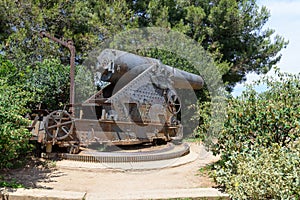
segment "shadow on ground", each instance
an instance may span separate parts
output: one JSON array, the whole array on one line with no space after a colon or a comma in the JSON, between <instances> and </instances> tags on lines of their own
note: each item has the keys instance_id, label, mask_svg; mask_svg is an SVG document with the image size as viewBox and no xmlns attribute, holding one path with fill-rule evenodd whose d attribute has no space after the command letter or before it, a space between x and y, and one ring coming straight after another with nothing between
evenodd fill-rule
<instances>
[{"instance_id":1,"label":"shadow on ground","mask_svg":"<svg viewBox=\"0 0 300 200\"><path fill-rule=\"evenodd\" d=\"M46 160L39 158L31 158L25 166L20 168L0 171L0 180L2 183L4 182L9 184L8 187L17 187L34 188L49 189L53 189L53 188L41 186L40 182L41 183L46 183L55 182L53 179L57 177L64 176L65 174L61 172L58 171L55 166L55 161Z\"/></svg>"}]
</instances>

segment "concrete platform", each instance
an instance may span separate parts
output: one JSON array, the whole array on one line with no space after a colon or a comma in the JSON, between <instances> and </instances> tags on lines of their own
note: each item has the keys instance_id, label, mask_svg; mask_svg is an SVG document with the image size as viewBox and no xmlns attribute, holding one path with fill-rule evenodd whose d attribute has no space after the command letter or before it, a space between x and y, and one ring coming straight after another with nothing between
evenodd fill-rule
<instances>
[{"instance_id":1,"label":"concrete platform","mask_svg":"<svg viewBox=\"0 0 300 200\"><path fill-rule=\"evenodd\" d=\"M172 190L144 191L140 191L132 193L125 193L125 194L120 192L118 196L115 195L111 196L113 195L100 196L99 194L95 194L91 193L86 195L86 200L97 200L101 199L108 200L124 200L145 199L176 199L183 198L202 199L209 200L207 199L216 200L225 199L229 199L228 195L222 193L216 189L212 188L197 188L193 189L188 189ZM117 190L116 193L118 194Z\"/></svg>"},{"instance_id":2,"label":"concrete platform","mask_svg":"<svg viewBox=\"0 0 300 200\"><path fill-rule=\"evenodd\" d=\"M186 155L177 158L162 160L152 161L136 162L104 163L88 162L84 162L68 160L61 160L56 162L56 166L60 168L71 169L79 169L83 170L96 169L103 169L126 170L152 170L168 168L176 167L190 163L196 160L201 160L205 163L213 157L215 161L216 160L213 156L211 152L207 152L204 146L194 145L190 147L190 152Z\"/></svg>"},{"instance_id":3,"label":"concrete platform","mask_svg":"<svg viewBox=\"0 0 300 200\"><path fill-rule=\"evenodd\" d=\"M114 200L118 200L149 199L176 199L181 198L204 199L214 199L218 200L223 199L229 199L229 195L222 193L216 189L212 188L193 188L195 189L164 190L144 191L140 191L132 193L125 193L120 190L116 191L116 193L108 195L108 194L76 192L68 191L49 190L41 189L28 189L4 190L2 189L0 197L1 200L56 200L97 200L101 199Z\"/></svg>"},{"instance_id":4,"label":"concrete platform","mask_svg":"<svg viewBox=\"0 0 300 200\"><path fill-rule=\"evenodd\" d=\"M167 160L136 163L88 163L64 160L56 162L56 170L46 175L45 181L43 176L39 178L36 186L43 189L14 189L8 190L4 188L0 188L0 200L24 200L40 200L44 199L55 200L72 200L83 199L87 200L108 199L114 199L118 200L123 199L216 199L230 199L228 195L221 192L213 187L213 185L206 184L207 178L198 176L198 169L219 159L211 154L211 152L207 152L204 147L199 144L192 144L191 153L185 156L179 158ZM26 176L18 176L19 180L25 178L28 182L32 179L26 179ZM35 172L26 174L34 177L36 171L32 171Z\"/></svg>"},{"instance_id":5,"label":"concrete platform","mask_svg":"<svg viewBox=\"0 0 300 200\"><path fill-rule=\"evenodd\" d=\"M85 199L86 193L84 192L62 191L53 190L37 189L22 189L24 188L16 189L2 189L4 188L0 189L0 200L46 200L44 199L51 200L81 200Z\"/></svg>"}]
</instances>

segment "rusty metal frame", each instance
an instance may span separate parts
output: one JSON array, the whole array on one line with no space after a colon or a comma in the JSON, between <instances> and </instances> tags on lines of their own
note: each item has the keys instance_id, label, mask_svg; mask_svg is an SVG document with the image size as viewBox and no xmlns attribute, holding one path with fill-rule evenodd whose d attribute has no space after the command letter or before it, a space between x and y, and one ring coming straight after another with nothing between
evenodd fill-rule
<instances>
[{"instance_id":1,"label":"rusty metal frame","mask_svg":"<svg viewBox=\"0 0 300 200\"><path fill-rule=\"evenodd\" d=\"M53 41L54 41L69 49L70 53L70 95L69 99L70 105L70 111L73 116L74 113L75 93L75 52L76 52L74 44L72 40L66 40L68 41L61 40L55 37L44 31L41 31L40 34L41 37L46 37Z\"/></svg>"}]
</instances>

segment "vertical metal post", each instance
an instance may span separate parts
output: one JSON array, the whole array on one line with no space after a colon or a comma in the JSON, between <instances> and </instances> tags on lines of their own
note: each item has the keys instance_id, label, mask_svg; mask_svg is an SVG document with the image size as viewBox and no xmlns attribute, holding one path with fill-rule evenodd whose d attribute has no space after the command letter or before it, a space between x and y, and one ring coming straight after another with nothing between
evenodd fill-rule
<instances>
[{"instance_id":1,"label":"vertical metal post","mask_svg":"<svg viewBox=\"0 0 300 200\"><path fill-rule=\"evenodd\" d=\"M40 34L42 37L46 37L68 48L70 52L70 96L69 100L70 104L70 110L69 110L72 114L72 115L76 114L74 112L75 94L75 54L76 52L74 44L72 40L64 41L59 39L55 37L50 35L51 34L44 32L46 31L41 31Z\"/></svg>"},{"instance_id":2,"label":"vertical metal post","mask_svg":"<svg viewBox=\"0 0 300 200\"><path fill-rule=\"evenodd\" d=\"M75 94L75 47L72 40L68 40L68 47L70 51L71 56L70 59L70 106L71 104L70 111L72 115L76 114L74 112Z\"/></svg>"}]
</instances>

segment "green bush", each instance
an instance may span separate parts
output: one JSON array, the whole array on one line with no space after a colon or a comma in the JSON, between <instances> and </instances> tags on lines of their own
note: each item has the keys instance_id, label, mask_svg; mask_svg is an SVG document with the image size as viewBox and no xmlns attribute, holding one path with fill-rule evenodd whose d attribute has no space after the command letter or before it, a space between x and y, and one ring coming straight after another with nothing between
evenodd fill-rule
<instances>
[{"instance_id":1,"label":"green bush","mask_svg":"<svg viewBox=\"0 0 300 200\"><path fill-rule=\"evenodd\" d=\"M70 67L62 65L60 61L56 59L47 59L42 62L38 63L33 67L29 67L28 74L27 72L26 77L27 82L26 84L28 88L36 93L38 97L37 101L40 100L41 105L43 109L49 109L51 110L62 109L64 105L69 102L69 98L70 78L69 76L70 72Z\"/></svg>"},{"instance_id":2,"label":"green bush","mask_svg":"<svg viewBox=\"0 0 300 200\"><path fill-rule=\"evenodd\" d=\"M202 103L201 106L204 111L201 115L204 123L198 128L207 146L212 150L214 154L221 154L221 159L218 163L214 172L214 176L217 183L225 187L226 191L235 199L298 199L300 195L299 164L299 147L294 149L295 144L299 143L300 129L300 74L296 75L280 72L276 69L276 77L265 77L253 84L248 86L246 90L241 96L236 98L232 97L227 100L226 115L225 121L221 126L220 131L211 132L213 123L208 123L214 120L209 111L215 106L214 103ZM268 88L265 92L259 93L253 89L259 85Z\"/></svg>"},{"instance_id":3,"label":"green bush","mask_svg":"<svg viewBox=\"0 0 300 200\"><path fill-rule=\"evenodd\" d=\"M94 76L92 72L88 67L81 65L77 65L76 68L75 87L75 103L82 103L98 91L97 88L97 87L95 84Z\"/></svg>"},{"instance_id":4,"label":"green bush","mask_svg":"<svg viewBox=\"0 0 300 200\"><path fill-rule=\"evenodd\" d=\"M280 73L277 69L276 73L277 77L266 77L260 80L253 85L249 86L245 92L240 97L234 98L232 97L228 99L228 104L226 110L226 117L222 129L216 136L218 142L214 144L210 143L210 147L216 155L217 154L221 153L223 157L228 157L234 152L247 152L259 146L268 147L275 143L283 147L285 147L292 143L299 138L300 134L300 75L295 75L284 73ZM259 84L267 88L267 92L259 93L253 89ZM209 134L205 134L206 138L209 137Z\"/></svg>"},{"instance_id":5,"label":"green bush","mask_svg":"<svg viewBox=\"0 0 300 200\"><path fill-rule=\"evenodd\" d=\"M28 153L31 149L29 142L30 134L26 127L29 123L29 121L23 117L29 111L25 108L34 100L34 93L27 92L25 85L21 84L22 80L22 73L9 61L0 56L0 169L5 168L11 168L16 164L18 160Z\"/></svg>"},{"instance_id":6,"label":"green bush","mask_svg":"<svg viewBox=\"0 0 300 200\"><path fill-rule=\"evenodd\" d=\"M0 80L0 169L5 168L12 168L15 162L21 155L26 155L31 148L30 147L29 142L30 134L26 127L30 122L23 117L26 111L25 106L31 99L31 94L23 90L19 87L6 85L5 81Z\"/></svg>"},{"instance_id":7,"label":"green bush","mask_svg":"<svg viewBox=\"0 0 300 200\"><path fill-rule=\"evenodd\" d=\"M300 199L300 150L299 146L296 148L291 148L281 147L278 145L274 145L269 148L261 147L246 153L237 153L230 155L230 160L224 163L224 166L218 166L216 172L215 176L218 183L226 188L226 192L230 194L235 199Z\"/></svg>"}]
</instances>

